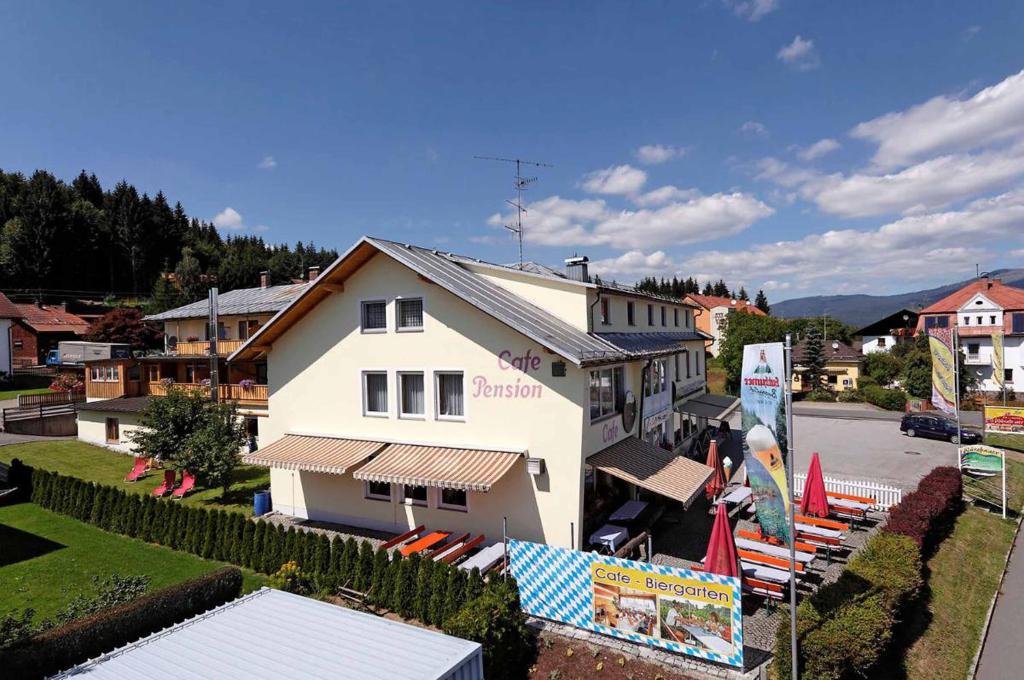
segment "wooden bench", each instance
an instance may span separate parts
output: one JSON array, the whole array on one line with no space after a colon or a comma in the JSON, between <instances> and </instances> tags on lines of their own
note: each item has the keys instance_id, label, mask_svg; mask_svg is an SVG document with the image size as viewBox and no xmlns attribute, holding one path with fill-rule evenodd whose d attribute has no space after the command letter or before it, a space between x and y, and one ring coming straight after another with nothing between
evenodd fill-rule
<instances>
[{"instance_id":1,"label":"wooden bench","mask_svg":"<svg viewBox=\"0 0 1024 680\"><path fill-rule=\"evenodd\" d=\"M761 580L744 576L742 580L742 586L744 591L759 595L771 600L783 601L786 593L786 587L781 584Z\"/></svg>"},{"instance_id":2,"label":"wooden bench","mask_svg":"<svg viewBox=\"0 0 1024 680\"><path fill-rule=\"evenodd\" d=\"M742 560L788 570L791 564L789 560L742 549L738 549L737 553ZM795 562L795 571L799 573L804 572L804 565L799 562Z\"/></svg>"},{"instance_id":3,"label":"wooden bench","mask_svg":"<svg viewBox=\"0 0 1024 680\"><path fill-rule=\"evenodd\" d=\"M849 531L850 525L842 522L797 514L795 517L796 522L838 531L845 533Z\"/></svg>"},{"instance_id":4,"label":"wooden bench","mask_svg":"<svg viewBox=\"0 0 1024 680\"><path fill-rule=\"evenodd\" d=\"M781 546L784 544L777 539L766 537L757 532L745 530L739 530L736 532L739 537L757 541L776 546ZM797 541L795 545L796 550L813 553L817 551L818 546L808 543Z\"/></svg>"},{"instance_id":5,"label":"wooden bench","mask_svg":"<svg viewBox=\"0 0 1024 680\"><path fill-rule=\"evenodd\" d=\"M421 525L413 529L391 539L381 545L381 548L387 550L401 544L415 536L419 536L420 532L424 531L426 525Z\"/></svg>"},{"instance_id":6,"label":"wooden bench","mask_svg":"<svg viewBox=\"0 0 1024 680\"><path fill-rule=\"evenodd\" d=\"M485 540L484 535L480 535L465 542L459 547L450 552L440 553L432 559L439 560L446 564L452 564Z\"/></svg>"}]
</instances>

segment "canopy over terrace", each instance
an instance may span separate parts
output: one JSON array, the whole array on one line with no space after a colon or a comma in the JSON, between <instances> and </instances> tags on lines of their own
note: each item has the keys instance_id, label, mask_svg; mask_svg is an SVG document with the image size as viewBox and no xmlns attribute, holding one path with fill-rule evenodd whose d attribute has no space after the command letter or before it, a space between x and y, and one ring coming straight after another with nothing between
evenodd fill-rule
<instances>
[{"instance_id":1,"label":"canopy over terrace","mask_svg":"<svg viewBox=\"0 0 1024 680\"><path fill-rule=\"evenodd\" d=\"M687 507L703 492L706 483L713 473L712 469L706 465L672 453L632 436L624 439L589 457L586 462L602 472L659 495L678 501Z\"/></svg>"},{"instance_id":2,"label":"canopy over terrace","mask_svg":"<svg viewBox=\"0 0 1024 680\"><path fill-rule=\"evenodd\" d=\"M739 399L731 396L710 394L701 394L675 406L677 411L694 415L698 417L722 421L727 419L737 407L739 403Z\"/></svg>"},{"instance_id":3,"label":"canopy over terrace","mask_svg":"<svg viewBox=\"0 0 1024 680\"><path fill-rule=\"evenodd\" d=\"M293 470L298 470L340 475L372 458L369 462L352 472L355 479L368 481L455 489L469 491L486 492L505 475L515 462L523 456L523 452L472 449L333 437L289 434L275 442L242 458L246 463Z\"/></svg>"}]
</instances>

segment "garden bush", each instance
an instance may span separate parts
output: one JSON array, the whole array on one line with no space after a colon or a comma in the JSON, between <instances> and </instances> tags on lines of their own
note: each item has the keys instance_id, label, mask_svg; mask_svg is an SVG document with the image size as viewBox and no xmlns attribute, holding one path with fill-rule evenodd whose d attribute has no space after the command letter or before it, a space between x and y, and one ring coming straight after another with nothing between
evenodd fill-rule
<instances>
[{"instance_id":1,"label":"garden bush","mask_svg":"<svg viewBox=\"0 0 1024 680\"><path fill-rule=\"evenodd\" d=\"M956 468L949 466L934 469L920 481L916 490L904 496L901 502L890 510L890 516L886 528L889 532L906 536L913 540L926 558L933 554L937 546L949 533L958 516L963 509L962 484L961 472Z\"/></svg>"},{"instance_id":2,"label":"garden bush","mask_svg":"<svg viewBox=\"0 0 1024 680\"><path fill-rule=\"evenodd\" d=\"M183 583L159 590L127 603L81 618L61 627L41 633L0 651L0 666L5 677L30 679L46 677L146 636L236 598L241 593L242 573L235 567L225 567Z\"/></svg>"},{"instance_id":3,"label":"garden bush","mask_svg":"<svg viewBox=\"0 0 1024 680\"><path fill-rule=\"evenodd\" d=\"M525 677L532 645L532 637L526 625L526 618L520 607L517 587L513 578L492 580L483 591L481 595L470 601L444 623L443 629L447 634L478 642L483 646L485 676L492 680L505 680Z\"/></svg>"},{"instance_id":4,"label":"garden bush","mask_svg":"<svg viewBox=\"0 0 1024 680\"><path fill-rule=\"evenodd\" d=\"M881 387L877 385L868 384L863 386L859 390L865 401L881 408L894 411L904 411L908 397L906 393L900 389L889 389Z\"/></svg>"}]
</instances>

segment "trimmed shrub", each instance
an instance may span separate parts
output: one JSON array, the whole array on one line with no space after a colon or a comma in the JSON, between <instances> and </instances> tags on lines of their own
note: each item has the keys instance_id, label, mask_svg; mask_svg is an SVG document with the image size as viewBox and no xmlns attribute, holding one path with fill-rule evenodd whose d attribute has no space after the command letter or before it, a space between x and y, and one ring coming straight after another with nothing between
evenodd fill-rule
<instances>
[{"instance_id":1,"label":"trimmed shrub","mask_svg":"<svg viewBox=\"0 0 1024 680\"><path fill-rule=\"evenodd\" d=\"M482 576L478 568L474 567L469 574L465 588L464 601L470 601L480 596L483 592L484 588L484 584Z\"/></svg>"},{"instance_id":2,"label":"trimmed shrub","mask_svg":"<svg viewBox=\"0 0 1024 680\"><path fill-rule=\"evenodd\" d=\"M948 535L963 507L962 475L958 469L953 467L941 467L933 470L920 481L916 490L906 495L898 505L892 508L886 530L892 533L908 536L917 544L926 559L932 554L940 542Z\"/></svg>"},{"instance_id":3,"label":"trimmed shrub","mask_svg":"<svg viewBox=\"0 0 1024 680\"><path fill-rule=\"evenodd\" d=\"M235 567L224 567L203 576L159 590L128 603L114 607L40 634L0 651L0 665L6 677L31 679L46 677L218 606L237 597L241 591L242 573Z\"/></svg>"},{"instance_id":4,"label":"trimmed shrub","mask_svg":"<svg viewBox=\"0 0 1024 680\"><path fill-rule=\"evenodd\" d=\"M433 560L427 559L421 559L418 570L416 587L417 588L415 608L416 612L415 617L421 621L429 623L431 619L430 610L431 590L434 568L434 564Z\"/></svg>"},{"instance_id":5,"label":"trimmed shrub","mask_svg":"<svg viewBox=\"0 0 1024 680\"><path fill-rule=\"evenodd\" d=\"M441 622L446 621L457 613L466 602L465 595L466 591L467 579L465 571L457 568L450 568L447 575L445 593L445 604Z\"/></svg>"},{"instance_id":6,"label":"trimmed shrub","mask_svg":"<svg viewBox=\"0 0 1024 680\"><path fill-rule=\"evenodd\" d=\"M357 558L354 566L353 589L362 593L367 593L370 589L372 578L374 555L374 551L372 546L369 542L364 540L360 544Z\"/></svg>"},{"instance_id":7,"label":"trimmed shrub","mask_svg":"<svg viewBox=\"0 0 1024 680\"><path fill-rule=\"evenodd\" d=\"M454 616L444 623L444 633L479 642L483 647L485 676L490 679L503 680L524 677L529 660L532 638L526 623L526 615L521 612L515 580L510 579L495 579L480 596L470 601Z\"/></svg>"},{"instance_id":8,"label":"trimmed shrub","mask_svg":"<svg viewBox=\"0 0 1024 680\"><path fill-rule=\"evenodd\" d=\"M350 536L345 542L344 550L342 555L339 582L348 587L352 587L353 578L358 557L358 550L359 546L354 538Z\"/></svg>"},{"instance_id":9,"label":"trimmed shrub","mask_svg":"<svg viewBox=\"0 0 1024 680\"><path fill-rule=\"evenodd\" d=\"M382 594L386 593L388 569L390 565L390 559L386 550L378 549L375 553L373 559L373 564L369 594L369 598L371 602L377 603L381 602Z\"/></svg>"},{"instance_id":10,"label":"trimmed shrub","mask_svg":"<svg viewBox=\"0 0 1024 680\"><path fill-rule=\"evenodd\" d=\"M442 563L433 563L428 602L423 621L429 625L440 626L444 623L447 602L446 600L448 580L452 568Z\"/></svg>"},{"instance_id":11,"label":"trimmed shrub","mask_svg":"<svg viewBox=\"0 0 1024 680\"><path fill-rule=\"evenodd\" d=\"M408 557L398 560L399 567L394 588L394 597L391 609L405 618L413 618L416 613L417 580L419 569L420 556L415 553Z\"/></svg>"},{"instance_id":12,"label":"trimmed shrub","mask_svg":"<svg viewBox=\"0 0 1024 680\"><path fill-rule=\"evenodd\" d=\"M331 549L329 571L336 582L340 583L341 575L341 564L344 553L345 543L340 537L334 536L331 540Z\"/></svg>"},{"instance_id":13,"label":"trimmed shrub","mask_svg":"<svg viewBox=\"0 0 1024 680\"><path fill-rule=\"evenodd\" d=\"M266 523L262 520L254 522L241 517L242 530L239 542L239 558L238 562L244 566L251 569L255 568L254 556L259 554L259 552L262 548L264 538L266 531Z\"/></svg>"},{"instance_id":14,"label":"trimmed shrub","mask_svg":"<svg viewBox=\"0 0 1024 680\"><path fill-rule=\"evenodd\" d=\"M864 400L871 404L888 410L897 411L903 411L906 405L908 394L900 389L890 389L879 386L876 384L868 384L862 386L859 391Z\"/></svg>"}]
</instances>

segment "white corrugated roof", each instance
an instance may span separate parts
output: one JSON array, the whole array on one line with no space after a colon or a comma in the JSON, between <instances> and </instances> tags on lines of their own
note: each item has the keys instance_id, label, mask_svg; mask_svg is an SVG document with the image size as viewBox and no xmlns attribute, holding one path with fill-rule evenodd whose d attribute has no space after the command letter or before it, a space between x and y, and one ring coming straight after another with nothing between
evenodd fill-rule
<instances>
[{"instance_id":1,"label":"white corrugated roof","mask_svg":"<svg viewBox=\"0 0 1024 680\"><path fill-rule=\"evenodd\" d=\"M468 659L481 654L480 644L293 594L265 588L69 670L55 678L68 678L86 675L92 680L181 680L187 678L217 678L221 680L252 680L256 678L388 678L433 679L447 678ZM480 672L459 674L463 678L482 678L482 659L474 662Z\"/></svg>"},{"instance_id":2,"label":"white corrugated roof","mask_svg":"<svg viewBox=\"0 0 1024 680\"><path fill-rule=\"evenodd\" d=\"M232 290L218 295L218 314L222 316L227 315L240 315L262 313L275 313L282 309L304 290L309 283L299 283ZM198 318L206 318L208 314L208 300L204 299L160 313L147 316L143 320L161 321Z\"/></svg>"}]
</instances>

